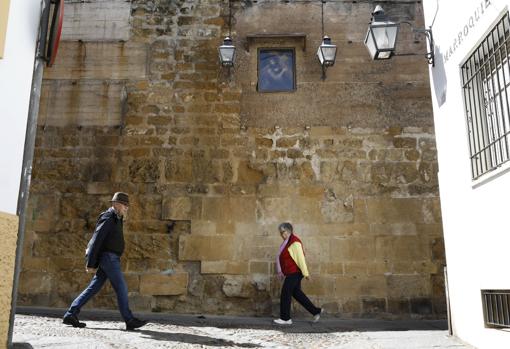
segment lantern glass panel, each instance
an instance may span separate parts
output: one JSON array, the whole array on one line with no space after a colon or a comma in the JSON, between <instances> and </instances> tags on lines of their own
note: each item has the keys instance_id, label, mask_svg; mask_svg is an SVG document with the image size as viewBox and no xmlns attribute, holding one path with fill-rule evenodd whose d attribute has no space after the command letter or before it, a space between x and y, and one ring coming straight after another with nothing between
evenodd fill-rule
<instances>
[{"instance_id":1,"label":"lantern glass panel","mask_svg":"<svg viewBox=\"0 0 510 349\"><path fill-rule=\"evenodd\" d=\"M233 65L235 53L235 46L229 45L223 45L219 47L219 54L222 65Z\"/></svg>"}]
</instances>

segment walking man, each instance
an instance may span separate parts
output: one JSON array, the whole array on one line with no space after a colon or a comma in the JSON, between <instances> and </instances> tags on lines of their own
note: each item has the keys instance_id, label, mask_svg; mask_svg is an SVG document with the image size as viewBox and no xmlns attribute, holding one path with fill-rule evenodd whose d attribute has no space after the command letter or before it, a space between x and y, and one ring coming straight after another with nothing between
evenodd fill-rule
<instances>
[{"instance_id":1,"label":"walking man","mask_svg":"<svg viewBox=\"0 0 510 349\"><path fill-rule=\"evenodd\" d=\"M129 199L128 194L121 192L116 192L111 200L112 206L106 211L100 214L92 237L88 244L86 251L86 271L89 273L96 273L87 287L72 303L70 307L65 314L62 323L81 328L87 325L79 321L78 315L82 307L100 290L108 278L116 294L120 313L126 324L126 330L132 330L144 326L147 322L135 318L129 309L127 285L121 270L120 258L124 250L123 221L123 217L127 213L129 205Z\"/></svg>"}]
</instances>

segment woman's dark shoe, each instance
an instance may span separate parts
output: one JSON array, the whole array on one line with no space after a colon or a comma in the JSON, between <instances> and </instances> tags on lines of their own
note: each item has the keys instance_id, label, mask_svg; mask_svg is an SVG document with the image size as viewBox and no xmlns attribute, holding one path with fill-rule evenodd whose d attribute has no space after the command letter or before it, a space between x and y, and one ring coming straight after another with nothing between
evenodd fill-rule
<instances>
[{"instance_id":1,"label":"woman's dark shoe","mask_svg":"<svg viewBox=\"0 0 510 349\"><path fill-rule=\"evenodd\" d=\"M135 318L133 318L126 322L126 330L133 330L141 327L147 324L147 321L142 320Z\"/></svg>"},{"instance_id":2,"label":"woman's dark shoe","mask_svg":"<svg viewBox=\"0 0 510 349\"><path fill-rule=\"evenodd\" d=\"M65 315L63 319L63 323L67 325L70 325L76 328L82 328L86 327L86 323L82 322L80 322L76 315Z\"/></svg>"}]
</instances>

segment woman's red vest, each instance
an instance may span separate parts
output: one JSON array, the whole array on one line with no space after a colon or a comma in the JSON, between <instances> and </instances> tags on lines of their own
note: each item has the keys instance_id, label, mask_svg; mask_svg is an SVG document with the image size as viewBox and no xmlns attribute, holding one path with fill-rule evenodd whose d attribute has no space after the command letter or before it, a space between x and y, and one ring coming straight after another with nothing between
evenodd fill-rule
<instances>
[{"instance_id":1,"label":"woman's red vest","mask_svg":"<svg viewBox=\"0 0 510 349\"><path fill-rule=\"evenodd\" d=\"M280 264L282 271L283 275L288 275L297 273L301 272L301 271L295 262L292 258L287 248L295 242L301 243L301 241L296 235L292 234L291 235L288 242L284 249L281 253L279 257Z\"/></svg>"}]
</instances>

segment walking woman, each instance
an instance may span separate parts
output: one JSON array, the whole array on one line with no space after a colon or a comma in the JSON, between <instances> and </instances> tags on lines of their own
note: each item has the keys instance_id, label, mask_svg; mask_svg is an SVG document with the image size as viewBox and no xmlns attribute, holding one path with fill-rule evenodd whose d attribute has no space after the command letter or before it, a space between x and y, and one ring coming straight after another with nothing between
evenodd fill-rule
<instances>
[{"instance_id":1,"label":"walking woman","mask_svg":"<svg viewBox=\"0 0 510 349\"><path fill-rule=\"evenodd\" d=\"M280 305L280 318L274 320L274 323L281 325L291 325L292 321L290 316L291 298L293 297L307 310L314 316L313 322L319 321L321 314L323 310L315 306L304 293L301 289L301 281L304 277L308 279L309 275L308 269L306 264L304 252L301 240L293 233L293 226L289 223L281 223L278 228L280 234L283 240L284 240L280 247L276 263L279 277L285 277L281 292Z\"/></svg>"}]
</instances>

